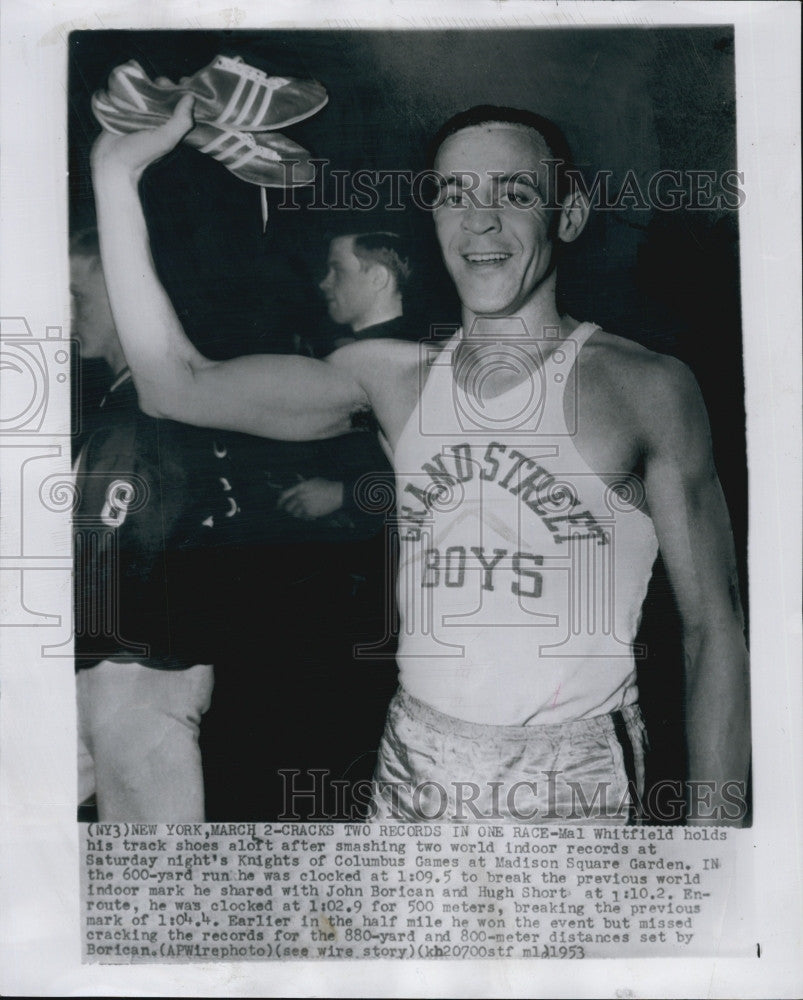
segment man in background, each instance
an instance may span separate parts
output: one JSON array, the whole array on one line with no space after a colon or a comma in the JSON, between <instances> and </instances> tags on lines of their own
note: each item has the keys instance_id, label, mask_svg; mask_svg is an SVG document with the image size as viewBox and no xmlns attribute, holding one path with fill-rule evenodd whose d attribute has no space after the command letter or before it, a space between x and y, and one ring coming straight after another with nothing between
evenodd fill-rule
<instances>
[{"instance_id":1,"label":"man in background","mask_svg":"<svg viewBox=\"0 0 803 1000\"><path fill-rule=\"evenodd\" d=\"M410 283L412 272L411 254L407 242L400 234L389 231L367 231L336 235L330 242L325 275L319 286L325 298L329 316L334 323L348 327L351 333L337 332L331 348L336 349L357 341L384 339L417 340L404 316L404 294ZM335 481L317 478L306 480L284 492L279 499L279 505L297 517L314 518L331 513L345 505L346 509L354 509L356 480ZM376 459L374 472L389 479L391 472L390 464L374 449L367 459ZM363 451L368 447L363 439L359 444Z\"/></svg>"},{"instance_id":2,"label":"man in background","mask_svg":"<svg viewBox=\"0 0 803 1000\"><path fill-rule=\"evenodd\" d=\"M81 358L105 360L112 378L75 457L77 498L74 516L75 646L79 735L79 805L94 798L100 820L196 821L204 819L204 793L199 737L201 717L209 706L213 684L212 652L215 582L212 542L222 497L213 473L211 435L185 425L156 420L143 414L112 318L95 229L86 229L72 237L70 255L73 333L81 348Z\"/></svg>"},{"instance_id":3,"label":"man in background","mask_svg":"<svg viewBox=\"0 0 803 1000\"><path fill-rule=\"evenodd\" d=\"M404 318L404 295L412 276L411 255L405 239L397 233L388 231L372 231L335 236L330 243L326 274L319 286L325 297L330 317L336 323L348 325L351 329L351 336L343 335L335 341L335 348L358 340L392 338L410 340L408 328Z\"/></svg>"}]
</instances>

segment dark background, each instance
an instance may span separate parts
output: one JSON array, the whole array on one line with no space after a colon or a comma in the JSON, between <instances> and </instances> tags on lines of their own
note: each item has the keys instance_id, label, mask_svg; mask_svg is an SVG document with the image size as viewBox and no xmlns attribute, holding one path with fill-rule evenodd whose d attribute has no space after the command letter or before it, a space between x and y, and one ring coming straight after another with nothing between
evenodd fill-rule
<instances>
[{"instance_id":1,"label":"dark background","mask_svg":"<svg viewBox=\"0 0 803 1000\"><path fill-rule=\"evenodd\" d=\"M435 129L451 114L480 102L529 108L557 121L565 130L577 162L589 178L598 169L613 170L612 191L632 169L646 192L648 178L659 169L724 171L736 166L733 30L729 25L703 28L467 31L75 32L70 37L69 109L71 225L76 228L94 221L88 153L98 129L88 102L114 66L133 58L153 77L190 75L220 54L237 55L272 74L316 78L329 90L330 102L317 116L285 130L289 136L336 169L423 169L425 148ZM743 595L746 600L746 474L737 220L734 210L658 210L596 211L585 234L560 263L559 296L564 311L689 363L698 379L709 409L717 465L733 521ZM271 219L263 237L257 188L237 180L218 163L183 146L146 174L143 195L157 267L190 337L210 356L220 358L253 351L292 351L296 335L312 341L332 333L313 283L320 279L326 234L337 221L329 211L277 211L281 193L270 191ZM638 676L651 741L650 778L683 776L682 740L682 664L677 617L660 564L652 582L640 638L650 650ZM425 337L431 324L457 324L458 303L441 264L428 214L406 205L406 210L372 214L376 228L399 228L411 237L418 262L415 292L407 311ZM292 701L298 692L276 667L283 654L265 627L253 676L271 677L264 698ZM329 742L360 717L361 706L354 705L352 719L332 715ZM93 367L84 367L86 398L93 399ZM312 604L304 615L309 629L318 612ZM312 192L301 189L296 201L308 206Z\"/></svg>"}]
</instances>

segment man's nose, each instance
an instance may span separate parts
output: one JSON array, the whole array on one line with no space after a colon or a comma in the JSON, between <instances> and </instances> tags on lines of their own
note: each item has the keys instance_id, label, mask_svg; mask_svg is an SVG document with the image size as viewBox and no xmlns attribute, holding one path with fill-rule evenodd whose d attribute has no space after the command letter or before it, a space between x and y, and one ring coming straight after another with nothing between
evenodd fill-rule
<instances>
[{"instance_id":1,"label":"man's nose","mask_svg":"<svg viewBox=\"0 0 803 1000\"><path fill-rule=\"evenodd\" d=\"M462 227L469 232L476 234L481 234L492 231L500 230L500 220L498 211L495 206L482 207L469 203L462 213Z\"/></svg>"},{"instance_id":2,"label":"man's nose","mask_svg":"<svg viewBox=\"0 0 803 1000\"><path fill-rule=\"evenodd\" d=\"M325 292L329 286L330 273L327 273L321 281L320 281L318 286L320 290Z\"/></svg>"}]
</instances>

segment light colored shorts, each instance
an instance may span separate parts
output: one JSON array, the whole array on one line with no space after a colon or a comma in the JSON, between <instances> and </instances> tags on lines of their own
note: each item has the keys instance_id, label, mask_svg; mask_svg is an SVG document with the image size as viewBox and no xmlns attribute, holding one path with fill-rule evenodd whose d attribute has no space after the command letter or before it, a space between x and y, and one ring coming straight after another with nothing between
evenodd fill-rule
<instances>
[{"instance_id":1,"label":"light colored shorts","mask_svg":"<svg viewBox=\"0 0 803 1000\"><path fill-rule=\"evenodd\" d=\"M548 823L624 824L638 822L644 786L644 760L646 733L639 707L634 704L612 714L562 724L515 727L474 724L433 710L400 687L390 703L374 776L374 819L405 821Z\"/></svg>"}]
</instances>

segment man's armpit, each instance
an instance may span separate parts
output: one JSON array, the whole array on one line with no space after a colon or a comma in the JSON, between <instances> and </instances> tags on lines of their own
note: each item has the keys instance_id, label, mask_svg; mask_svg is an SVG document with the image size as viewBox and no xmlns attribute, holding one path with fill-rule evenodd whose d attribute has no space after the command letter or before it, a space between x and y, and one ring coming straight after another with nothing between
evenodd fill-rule
<instances>
[{"instance_id":1,"label":"man's armpit","mask_svg":"<svg viewBox=\"0 0 803 1000\"><path fill-rule=\"evenodd\" d=\"M353 410L350 417L350 423L352 430L359 431L369 431L375 433L379 431L379 425L373 410L367 403Z\"/></svg>"}]
</instances>

